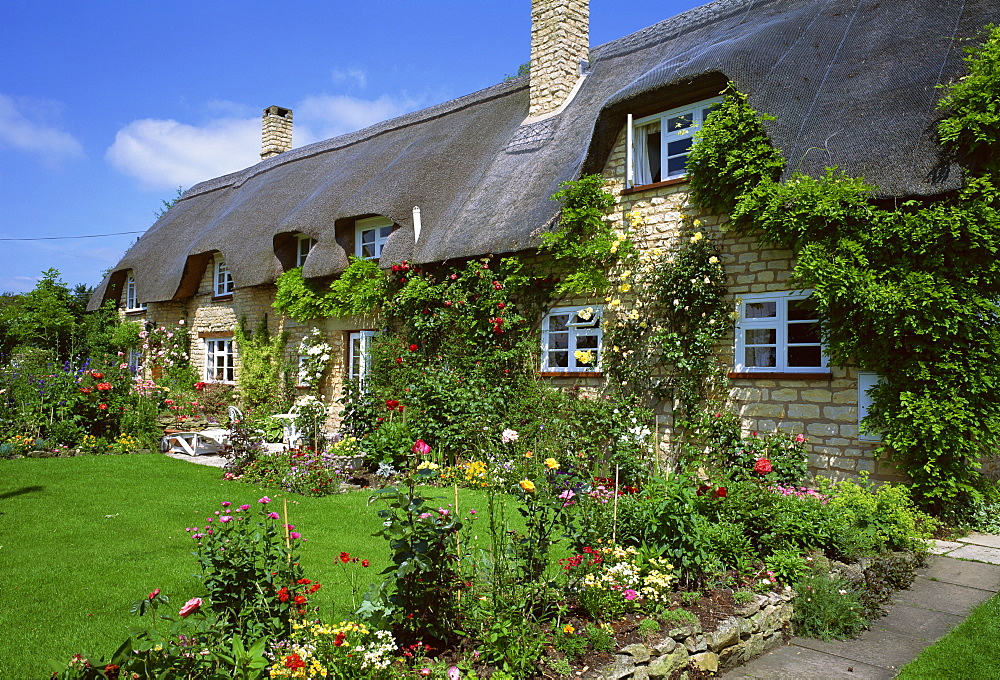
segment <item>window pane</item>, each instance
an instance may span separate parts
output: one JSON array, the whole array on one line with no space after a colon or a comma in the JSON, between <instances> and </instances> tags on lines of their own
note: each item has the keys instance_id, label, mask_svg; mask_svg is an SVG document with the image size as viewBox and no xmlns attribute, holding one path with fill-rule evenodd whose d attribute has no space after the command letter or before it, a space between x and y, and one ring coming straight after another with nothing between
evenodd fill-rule
<instances>
[{"instance_id":1,"label":"window pane","mask_svg":"<svg viewBox=\"0 0 1000 680\"><path fill-rule=\"evenodd\" d=\"M598 349L598 339L596 335L584 335L577 337L576 347L581 350L594 349Z\"/></svg>"},{"instance_id":2,"label":"window pane","mask_svg":"<svg viewBox=\"0 0 1000 680\"><path fill-rule=\"evenodd\" d=\"M681 115L668 118L667 127L668 131L674 131L690 127L694 122L692 113L686 113Z\"/></svg>"},{"instance_id":3,"label":"window pane","mask_svg":"<svg viewBox=\"0 0 1000 680\"><path fill-rule=\"evenodd\" d=\"M816 306L815 302L811 300L798 300L788 300L788 320L813 320L817 319Z\"/></svg>"},{"instance_id":4,"label":"window pane","mask_svg":"<svg viewBox=\"0 0 1000 680\"><path fill-rule=\"evenodd\" d=\"M694 140L690 137L686 137L668 143L668 156L675 156L687 153L692 145Z\"/></svg>"},{"instance_id":5,"label":"window pane","mask_svg":"<svg viewBox=\"0 0 1000 680\"><path fill-rule=\"evenodd\" d=\"M551 368L568 368L568 351L550 351L548 355L548 366Z\"/></svg>"},{"instance_id":6,"label":"window pane","mask_svg":"<svg viewBox=\"0 0 1000 680\"><path fill-rule=\"evenodd\" d=\"M553 349L568 349L569 345L569 334L565 332L559 333L549 333L549 346Z\"/></svg>"},{"instance_id":7,"label":"window pane","mask_svg":"<svg viewBox=\"0 0 1000 680\"><path fill-rule=\"evenodd\" d=\"M762 318L775 318L777 315L777 303L774 301L768 301L764 302L746 302L744 315L746 319Z\"/></svg>"},{"instance_id":8,"label":"window pane","mask_svg":"<svg viewBox=\"0 0 1000 680\"><path fill-rule=\"evenodd\" d=\"M822 367L822 361L821 348L818 346L797 346L788 348L788 367Z\"/></svg>"},{"instance_id":9,"label":"window pane","mask_svg":"<svg viewBox=\"0 0 1000 680\"><path fill-rule=\"evenodd\" d=\"M391 234L392 230L392 225L386 226L380 228L380 237L383 239L387 238Z\"/></svg>"},{"instance_id":10,"label":"window pane","mask_svg":"<svg viewBox=\"0 0 1000 680\"><path fill-rule=\"evenodd\" d=\"M745 347L745 365L749 367L776 367L776 351L774 347Z\"/></svg>"},{"instance_id":11,"label":"window pane","mask_svg":"<svg viewBox=\"0 0 1000 680\"><path fill-rule=\"evenodd\" d=\"M820 342L819 327L819 323L793 323L788 325L788 342L791 344L814 344L818 345Z\"/></svg>"},{"instance_id":12,"label":"window pane","mask_svg":"<svg viewBox=\"0 0 1000 680\"><path fill-rule=\"evenodd\" d=\"M650 181L654 183L662 180L661 143L661 136L659 132L651 132L647 138L647 147L648 161L650 172Z\"/></svg>"},{"instance_id":13,"label":"window pane","mask_svg":"<svg viewBox=\"0 0 1000 680\"><path fill-rule=\"evenodd\" d=\"M776 333L776 329L772 328L749 328L745 330L745 345L773 345L777 342Z\"/></svg>"},{"instance_id":14,"label":"window pane","mask_svg":"<svg viewBox=\"0 0 1000 680\"><path fill-rule=\"evenodd\" d=\"M373 244L376 239L376 230L370 229L362 232L361 237L361 242L364 244Z\"/></svg>"},{"instance_id":15,"label":"window pane","mask_svg":"<svg viewBox=\"0 0 1000 680\"><path fill-rule=\"evenodd\" d=\"M569 318L568 314L549 315L549 330L555 332L562 331L566 331Z\"/></svg>"},{"instance_id":16,"label":"window pane","mask_svg":"<svg viewBox=\"0 0 1000 680\"><path fill-rule=\"evenodd\" d=\"M362 246L362 259L372 259L377 257L374 246L373 244L366 244Z\"/></svg>"}]
</instances>

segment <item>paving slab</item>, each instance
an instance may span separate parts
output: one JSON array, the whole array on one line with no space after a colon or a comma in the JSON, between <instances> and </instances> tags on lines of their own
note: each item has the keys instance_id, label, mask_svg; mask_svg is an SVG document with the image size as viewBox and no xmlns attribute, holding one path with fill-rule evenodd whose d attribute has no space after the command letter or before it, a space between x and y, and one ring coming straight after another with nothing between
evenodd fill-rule
<instances>
[{"instance_id":1,"label":"paving slab","mask_svg":"<svg viewBox=\"0 0 1000 680\"><path fill-rule=\"evenodd\" d=\"M953 584L940 581L933 581L919 576L914 582L910 589L899 591L893 596L893 603L902 603L917 607L966 617L972 608L992 597L995 593L991 590Z\"/></svg>"},{"instance_id":2,"label":"paving slab","mask_svg":"<svg viewBox=\"0 0 1000 680\"><path fill-rule=\"evenodd\" d=\"M832 680L847 678L858 680L880 680L893 678L898 671L890 669L838 657L797 646L783 646L723 675L725 678L735 680L798 680L822 678Z\"/></svg>"},{"instance_id":3,"label":"paving slab","mask_svg":"<svg viewBox=\"0 0 1000 680\"><path fill-rule=\"evenodd\" d=\"M967 560L972 560L996 565L1000 565L1000 549L972 544L967 544L960 548L950 551L947 555L952 558Z\"/></svg>"},{"instance_id":4,"label":"paving slab","mask_svg":"<svg viewBox=\"0 0 1000 680\"><path fill-rule=\"evenodd\" d=\"M926 609L901 603L887 606L888 615L873 622L871 629L889 631L913 638L933 641L939 639L963 621L965 617L961 615L930 611Z\"/></svg>"},{"instance_id":5,"label":"paving slab","mask_svg":"<svg viewBox=\"0 0 1000 680\"><path fill-rule=\"evenodd\" d=\"M179 460L190 462L198 464L221 468L226 465L227 459L220 456L207 454L206 455L192 456L183 453L169 452L165 452L163 455Z\"/></svg>"},{"instance_id":6,"label":"paving slab","mask_svg":"<svg viewBox=\"0 0 1000 680\"><path fill-rule=\"evenodd\" d=\"M930 553L936 555L947 553L952 550L962 547L963 543L948 541L936 540L933 541L929 550Z\"/></svg>"},{"instance_id":7,"label":"paving slab","mask_svg":"<svg viewBox=\"0 0 1000 680\"><path fill-rule=\"evenodd\" d=\"M791 644L836 657L879 667L897 670L908 663L936 639L918 639L885 629L869 629L856 639L827 642L808 638L793 638Z\"/></svg>"},{"instance_id":8,"label":"paving slab","mask_svg":"<svg viewBox=\"0 0 1000 680\"><path fill-rule=\"evenodd\" d=\"M959 542L964 543L969 543L977 545L1000 549L1000 536L984 534L974 532L963 538L959 539Z\"/></svg>"},{"instance_id":9,"label":"paving slab","mask_svg":"<svg viewBox=\"0 0 1000 680\"><path fill-rule=\"evenodd\" d=\"M926 566L917 570L916 575L930 580L978 588L995 592L1000 591L1000 565L988 564L953 559L953 554L946 557L933 557L928 559Z\"/></svg>"}]
</instances>

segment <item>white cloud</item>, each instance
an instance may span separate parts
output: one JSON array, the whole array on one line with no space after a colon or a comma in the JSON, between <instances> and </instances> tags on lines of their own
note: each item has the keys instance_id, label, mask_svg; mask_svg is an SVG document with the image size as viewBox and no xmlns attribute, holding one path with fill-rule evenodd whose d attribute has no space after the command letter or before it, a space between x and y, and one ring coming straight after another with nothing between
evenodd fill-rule
<instances>
[{"instance_id":1,"label":"white cloud","mask_svg":"<svg viewBox=\"0 0 1000 680\"><path fill-rule=\"evenodd\" d=\"M259 161L260 141L260 119L220 118L199 126L189 125L173 120L141 119L128 124L117 133L114 142L106 151L106 158L117 169L138 179L149 188L189 187L201 181L245 168Z\"/></svg>"},{"instance_id":2,"label":"white cloud","mask_svg":"<svg viewBox=\"0 0 1000 680\"><path fill-rule=\"evenodd\" d=\"M367 74L363 69L355 68L350 68L346 69L336 69L332 71L331 76L332 80L337 83L348 81L354 81L359 87L364 88L367 84Z\"/></svg>"},{"instance_id":3,"label":"white cloud","mask_svg":"<svg viewBox=\"0 0 1000 680\"><path fill-rule=\"evenodd\" d=\"M40 277L17 276L0 276L0 292L24 293L33 289L36 285Z\"/></svg>"},{"instance_id":4,"label":"white cloud","mask_svg":"<svg viewBox=\"0 0 1000 680\"><path fill-rule=\"evenodd\" d=\"M260 162L261 117L244 117L251 108L238 103L218 100L206 103L204 110L210 116L224 114L199 125L186 124L174 120L144 119L133 121L118 131L114 142L105 153L107 161L121 172L136 177L149 189L168 189L180 186L187 188L201 181L236 171ZM294 116L293 145L297 147L357 130L416 109L422 101L405 95L396 97L384 95L374 99L366 99L344 95L317 95L307 97L292 107Z\"/></svg>"},{"instance_id":5,"label":"white cloud","mask_svg":"<svg viewBox=\"0 0 1000 680\"><path fill-rule=\"evenodd\" d=\"M344 95L318 95L305 98L293 112L297 124L301 120L304 132L318 139L324 139L354 131L414 110L421 104L419 100L405 96L396 97L384 95L374 99L366 99Z\"/></svg>"},{"instance_id":6,"label":"white cloud","mask_svg":"<svg viewBox=\"0 0 1000 680\"><path fill-rule=\"evenodd\" d=\"M56 116L61 106L58 102L20 97L16 98L0 93L0 149L13 149L34 154L47 163L84 156L82 144L74 137L46 120Z\"/></svg>"}]
</instances>

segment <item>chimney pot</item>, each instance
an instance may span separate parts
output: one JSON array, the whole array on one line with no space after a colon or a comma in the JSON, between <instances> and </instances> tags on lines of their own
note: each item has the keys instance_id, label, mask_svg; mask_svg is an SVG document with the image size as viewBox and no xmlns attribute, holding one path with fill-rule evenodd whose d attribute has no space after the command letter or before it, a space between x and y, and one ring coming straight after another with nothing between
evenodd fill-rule
<instances>
[{"instance_id":1,"label":"chimney pot","mask_svg":"<svg viewBox=\"0 0 1000 680\"><path fill-rule=\"evenodd\" d=\"M589 56L589 0L532 0L532 26L529 117L540 116L557 110L566 101L582 74L583 67Z\"/></svg>"}]
</instances>

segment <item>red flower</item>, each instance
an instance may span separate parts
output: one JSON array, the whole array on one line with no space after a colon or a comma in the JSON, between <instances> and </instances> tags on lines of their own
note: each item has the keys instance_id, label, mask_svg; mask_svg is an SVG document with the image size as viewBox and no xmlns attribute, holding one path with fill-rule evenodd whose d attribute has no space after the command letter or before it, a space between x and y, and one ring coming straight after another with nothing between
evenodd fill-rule
<instances>
[{"instance_id":1,"label":"red flower","mask_svg":"<svg viewBox=\"0 0 1000 680\"><path fill-rule=\"evenodd\" d=\"M200 391L204 390L207 384L207 383L203 381L200 381L195 383L193 387L197 390Z\"/></svg>"},{"instance_id":2,"label":"red flower","mask_svg":"<svg viewBox=\"0 0 1000 680\"><path fill-rule=\"evenodd\" d=\"M97 389L100 391L110 391L112 388L112 384L108 382L102 382L97 384Z\"/></svg>"},{"instance_id":3,"label":"red flower","mask_svg":"<svg viewBox=\"0 0 1000 680\"><path fill-rule=\"evenodd\" d=\"M98 408L101 410L107 410L107 404L103 403L102 403L98 405Z\"/></svg>"},{"instance_id":4,"label":"red flower","mask_svg":"<svg viewBox=\"0 0 1000 680\"><path fill-rule=\"evenodd\" d=\"M90 375L95 379L100 379L104 377L104 374L99 372L93 371Z\"/></svg>"},{"instance_id":5,"label":"red flower","mask_svg":"<svg viewBox=\"0 0 1000 680\"><path fill-rule=\"evenodd\" d=\"M307 602L307 598L305 596L301 595L297 595L294 599L295 604L299 605L303 605Z\"/></svg>"},{"instance_id":6,"label":"red flower","mask_svg":"<svg viewBox=\"0 0 1000 680\"><path fill-rule=\"evenodd\" d=\"M719 487L714 493L717 498L725 498L727 495L727 489L724 487Z\"/></svg>"},{"instance_id":7,"label":"red flower","mask_svg":"<svg viewBox=\"0 0 1000 680\"><path fill-rule=\"evenodd\" d=\"M363 559L361 562L362 567L364 567L366 568L370 566L370 563L368 559Z\"/></svg>"},{"instance_id":8,"label":"red flower","mask_svg":"<svg viewBox=\"0 0 1000 680\"><path fill-rule=\"evenodd\" d=\"M285 667L290 669L303 668L307 665L296 652L284 658L284 663Z\"/></svg>"},{"instance_id":9,"label":"red flower","mask_svg":"<svg viewBox=\"0 0 1000 680\"><path fill-rule=\"evenodd\" d=\"M179 611L179 616L183 618L199 610L202 605L202 598L192 598L186 602L184 606Z\"/></svg>"},{"instance_id":10,"label":"red flower","mask_svg":"<svg viewBox=\"0 0 1000 680\"><path fill-rule=\"evenodd\" d=\"M492 283L494 288L497 290L501 290L503 287L503 285L497 281L493 281Z\"/></svg>"},{"instance_id":11,"label":"red flower","mask_svg":"<svg viewBox=\"0 0 1000 680\"><path fill-rule=\"evenodd\" d=\"M342 646L346 637L346 633L340 632L335 635L334 646Z\"/></svg>"},{"instance_id":12,"label":"red flower","mask_svg":"<svg viewBox=\"0 0 1000 680\"><path fill-rule=\"evenodd\" d=\"M91 388L90 388L85 387L80 390L83 394L89 394L92 392Z\"/></svg>"},{"instance_id":13,"label":"red flower","mask_svg":"<svg viewBox=\"0 0 1000 680\"><path fill-rule=\"evenodd\" d=\"M431 451L431 447L422 439L418 439L411 448L412 452L419 455L427 455Z\"/></svg>"},{"instance_id":14,"label":"red flower","mask_svg":"<svg viewBox=\"0 0 1000 680\"><path fill-rule=\"evenodd\" d=\"M452 280L457 280L457 274L453 273L454 274L451 274L449 278Z\"/></svg>"},{"instance_id":15,"label":"red flower","mask_svg":"<svg viewBox=\"0 0 1000 680\"><path fill-rule=\"evenodd\" d=\"M408 351L414 352L418 350L418 345L414 344L410 344L408 349L410 350Z\"/></svg>"},{"instance_id":16,"label":"red flower","mask_svg":"<svg viewBox=\"0 0 1000 680\"><path fill-rule=\"evenodd\" d=\"M151 600L155 598L161 591L160 587L153 590L155 591L150 592L147 599Z\"/></svg>"},{"instance_id":17,"label":"red flower","mask_svg":"<svg viewBox=\"0 0 1000 680\"><path fill-rule=\"evenodd\" d=\"M322 587L320 583L316 583L312 585L308 591L310 594L316 592Z\"/></svg>"},{"instance_id":18,"label":"red flower","mask_svg":"<svg viewBox=\"0 0 1000 680\"><path fill-rule=\"evenodd\" d=\"M506 307L505 303L501 302L497 304L497 307L502 310Z\"/></svg>"},{"instance_id":19,"label":"red flower","mask_svg":"<svg viewBox=\"0 0 1000 680\"><path fill-rule=\"evenodd\" d=\"M340 561L345 564L349 562L350 560L350 556L348 552L341 552L339 556Z\"/></svg>"},{"instance_id":20,"label":"red flower","mask_svg":"<svg viewBox=\"0 0 1000 680\"><path fill-rule=\"evenodd\" d=\"M396 359L396 363L401 365L403 363L403 359L401 357L397 357Z\"/></svg>"},{"instance_id":21,"label":"red flower","mask_svg":"<svg viewBox=\"0 0 1000 680\"><path fill-rule=\"evenodd\" d=\"M298 580L297 581L298 584L308 584L312 583L312 580L303 578Z\"/></svg>"},{"instance_id":22,"label":"red flower","mask_svg":"<svg viewBox=\"0 0 1000 680\"><path fill-rule=\"evenodd\" d=\"M398 401L389 399L391 400L386 400L385 405L388 410L393 411L397 409L400 405Z\"/></svg>"},{"instance_id":23,"label":"red flower","mask_svg":"<svg viewBox=\"0 0 1000 680\"><path fill-rule=\"evenodd\" d=\"M701 484L697 490L697 495L700 496L704 495L712 488L706 484Z\"/></svg>"},{"instance_id":24,"label":"red flower","mask_svg":"<svg viewBox=\"0 0 1000 680\"><path fill-rule=\"evenodd\" d=\"M164 404L170 405L174 404L174 400L170 399L165 399L164 402Z\"/></svg>"},{"instance_id":25,"label":"red flower","mask_svg":"<svg viewBox=\"0 0 1000 680\"><path fill-rule=\"evenodd\" d=\"M289 599L290 595L287 587L282 587L277 594L278 598L281 602L285 602Z\"/></svg>"},{"instance_id":26,"label":"red flower","mask_svg":"<svg viewBox=\"0 0 1000 680\"><path fill-rule=\"evenodd\" d=\"M109 680L116 680L119 676L120 666L112 664L108 664L104 669L104 673Z\"/></svg>"},{"instance_id":27,"label":"red flower","mask_svg":"<svg viewBox=\"0 0 1000 680\"><path fill-rule=\"evenodd\" d=\"M754 472L759 474L764 475L772 471L772 465L770 459L762 458L757 460L753 468Z\"/></svg>"}]
</instances>

